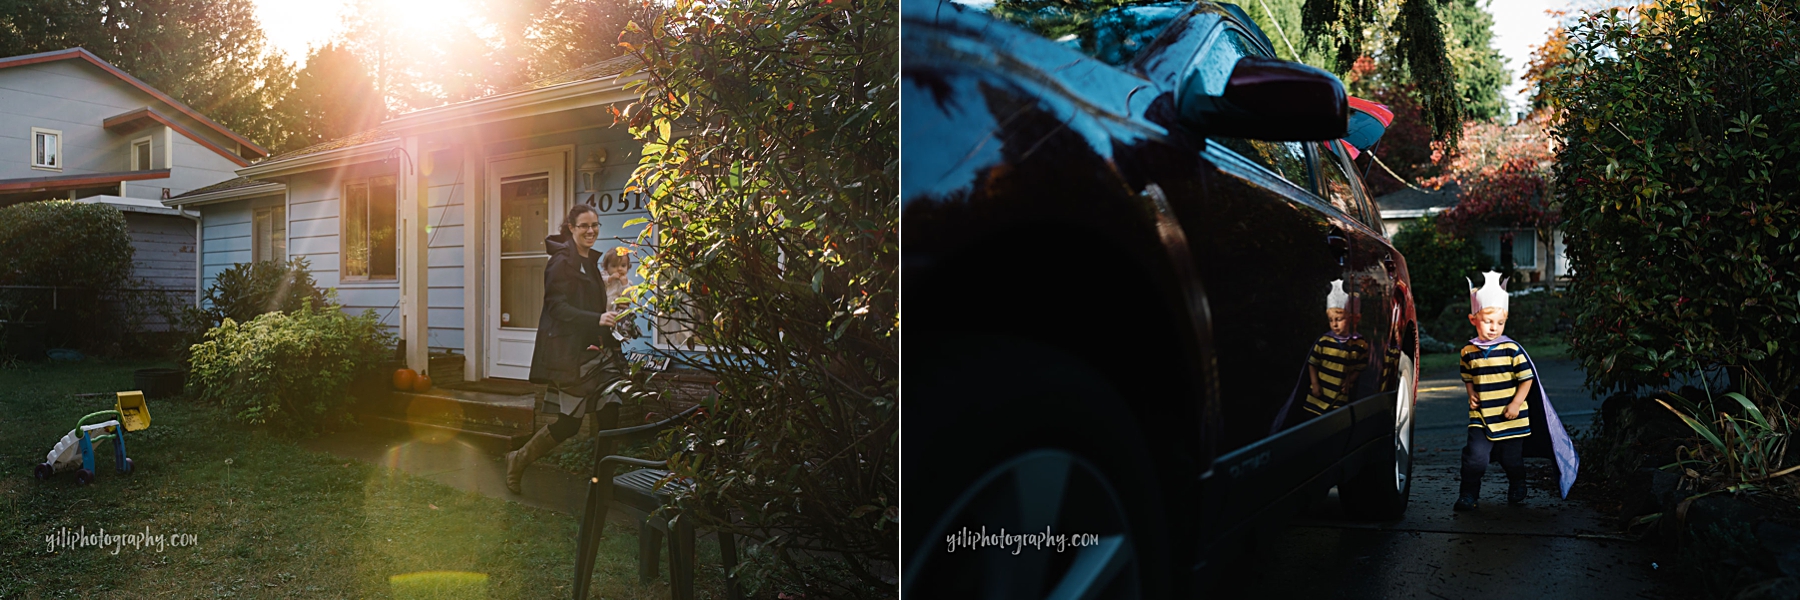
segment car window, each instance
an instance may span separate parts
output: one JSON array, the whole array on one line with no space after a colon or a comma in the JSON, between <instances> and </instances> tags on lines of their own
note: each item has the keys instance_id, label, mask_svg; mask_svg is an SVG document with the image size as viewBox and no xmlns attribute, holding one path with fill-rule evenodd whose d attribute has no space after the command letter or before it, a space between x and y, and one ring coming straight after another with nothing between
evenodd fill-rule
<instances>
[{"instance_id":1,"label":"car window","mask_svg":"<svg viewBox=\"0 0 1800 600\"><path fill-rule=\"evenodd\" d=\"M964 6L986 10L993 16L1075 49L1113 66L1125 66L1149 45L1180 16L1195 8L1192 2L1172 2L1119 7L1103 1L1077 0L1029 7L1009 6L963 1Z\"/></svg>"},{"instance_id":2,"label":"car window","mask_svg":"<svg viewBox=\"0 0 1800 600\"><path fill-rule=\"evenodd\" d=\"M1327 146L1334 142L1320 144L1319 155L1322 191L1322 196L1331 204L1346 214L1361 221L1366 225L1371 224L1363 206L1357 200L1347 174L1344 171L1336 153Z\"/></svg>"}]
</instances>

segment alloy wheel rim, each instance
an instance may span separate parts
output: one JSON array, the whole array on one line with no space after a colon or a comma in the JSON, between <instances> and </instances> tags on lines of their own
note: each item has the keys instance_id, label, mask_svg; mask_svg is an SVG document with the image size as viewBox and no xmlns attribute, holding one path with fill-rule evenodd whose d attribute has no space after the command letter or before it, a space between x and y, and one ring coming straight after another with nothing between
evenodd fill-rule
<instances>
[{"instance_id":1,"label":"alloy wheel rim","mask_svg":"<svg viewBox=\"0 0 1800 600\"><path fill-rule=\"evenodd\" d=\"M923 587L951 589L985 598L1062 600L1141 597L1137 554L1126 510L1109 480L1087 461L1064 450L1042 449L1023 453L989 470L957 499L914 554L904 581L907 594L930 593Z\"/></svg>"}]
</instances>

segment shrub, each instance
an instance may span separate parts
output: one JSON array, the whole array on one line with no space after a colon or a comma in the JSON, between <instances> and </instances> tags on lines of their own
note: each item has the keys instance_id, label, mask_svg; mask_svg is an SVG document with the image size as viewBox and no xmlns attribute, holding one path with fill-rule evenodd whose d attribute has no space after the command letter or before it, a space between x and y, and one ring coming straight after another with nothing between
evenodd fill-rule
<instances>
[{"instance_id":1,"label":"shrub","mask_svg":"<svg viewBox=\"0 0 1800 600\"><path fill-rule=\"evenodd\" d=\"M647 65L638 103L629 111L633 133L646 142L634 181L650 194L651 222L645 237L657 250L640 263L650 308L659 323L681 322L708 351L675 358L717 376L719 395L710 401L711 415L680 433L670 468L696 485L677 501L693 509L703 505L741 515L727 521L711 511L685 510L682 517L753 539L742 575L765 586L758 598L791 592L819 598L893 597L898 589L880 578L896 569L898 544L898 108L897 3L885 0L820 3L764 4L678 0L664 10L643 46L631 46Z\"/></svg>"},{"instance_id":2,"label":"shrub","mask_svg":"<svg viewBox=\"0 0 1800 600\"><path fill-rule=\"evenodd\" d=\"M54 295L48 290L0 289L0 320L49 322L65 341L78 341L88 348L105 347L118 338L124 328L119 314L107 311L99 300L102 294L121 288L130 278L134 251L123 214L109 206L60 200L22 203L0 209L0 286L55 286L79 290L58 290Z\"/></svg>"},{"instance_id":3,"label":"shrub","mask_svg":"<svg viewBox=\"0 0 1800 600\"><path fill-rule=\"evenodd\" d=\"M1450 306L1467 305L1469 279L1479 280L1479 273L1492 268L1492 260L1473 242L1439 227L1434 217L1423 217L1402 226L1392 243L1405 259L1417 311L1421 315L1437 315ZM1455 339L1443 337L1454 332L1431 331L1432 335L1442 340Z\"/></svg>"},{"instance_id":4,"label":"shrub","mask_svg":"<svg viewBox=\"0 0 1800 600\"><path fill-rule=\"evenodd\" d=\"M1571 66L1543 84L1564 109L1555 131L1562 138L1557 165L1557 193L1564 206L1569 255L1576 268L1571 293L1577 307L1571 352L1582 361L1593 389L1603 391L1662 385L1674 374L1695 372L1712 365L1743 366L1760 373L1777 396L1788 395L1800 378L1800 202L1800 93L1795 93L1800 74L1793 33L1798 15L1790 2L1736 2L1653 5L1637 13L1612 9L1584 16L1569 29Z\"/></svg>"},{"instance_id":5,"label":"shrub","mask_svg":"<svg viewBox=\"0 0 1800 600\"><path fill-rule=\"evenodd\" d=\"M296 311L308 301L322 307L325 303L324 294L317 287L309 271L309 262L304 258L294 258L286 262L258 261L237 264L219 274L214 284L207 292L206 299L216 322L228 318L241 322L250 320L261 314L272 311L288 313Z\"/></svg>"},{"instance_id":6,"label":"shrub","mask_svg":"<svg viewBox=\"0 0 1800 600\"><path fill-rule=\"evenodd\" d=\"M319 308L308 302L292 313L270 312L241 323L229 318L206 334L206 340L192 348L190 381L199 389L199 398L234 409L236 417L248 423L294 432L309 432L348 416L340 411L349 404L348 390L353 379L376 369L392 351L392 341L372 310L354 318L329 305Z\"/></svg>"}]
</instances>

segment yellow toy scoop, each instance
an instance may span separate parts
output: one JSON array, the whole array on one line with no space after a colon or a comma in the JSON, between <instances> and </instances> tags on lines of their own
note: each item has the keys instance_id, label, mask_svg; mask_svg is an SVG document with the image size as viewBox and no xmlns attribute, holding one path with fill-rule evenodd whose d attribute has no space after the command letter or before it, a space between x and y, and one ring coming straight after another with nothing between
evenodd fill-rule
<instances>
[{"instance_id":1,"label":"yellow toy scoop","mask_svg":"<svg viewBox=\"0 0 1800 600\"><path fill-rule=\"evenodd\" d=\"M115 409L119 412L120 420L126 431L139 431L147 428L151 420L143 393L139 391L117 392L117 403Z\"/></svg>"}]
</instances>

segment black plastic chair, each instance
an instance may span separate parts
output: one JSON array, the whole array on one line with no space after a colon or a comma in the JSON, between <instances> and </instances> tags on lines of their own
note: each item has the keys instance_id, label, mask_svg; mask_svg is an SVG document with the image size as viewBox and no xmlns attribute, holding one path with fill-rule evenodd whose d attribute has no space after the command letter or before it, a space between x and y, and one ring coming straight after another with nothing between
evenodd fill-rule
<instances>
[{"instance_id":1,"label":"black plastic chair","mask_svg":"<svg viewBox=\"0 0 1800 600\"><path fill-rule=\"evenodd\" d=\"M598 542L613 502L639 516L639 577L641 582L653 581L658 575L659 549L666 535L670 558L669 575L672 600L692 600L695 574L695 532L690 522L671 510L663 511L667 517L652 517L684 483L670 479L666 460L650 460L609 454L615 442L646 439L680 423L699 411L696 405L666 420L641 426L600 431L597 435L595 470L590 480L588 499L579 537L575 598L581 600L588 597ZM718 532L721 553L726 573L729 600L741 600L741 594L730 572L736 564L735 536L727 532ZM619 464L644 467L613 477L614 467Z\"/></svg>"}]
</instances>

